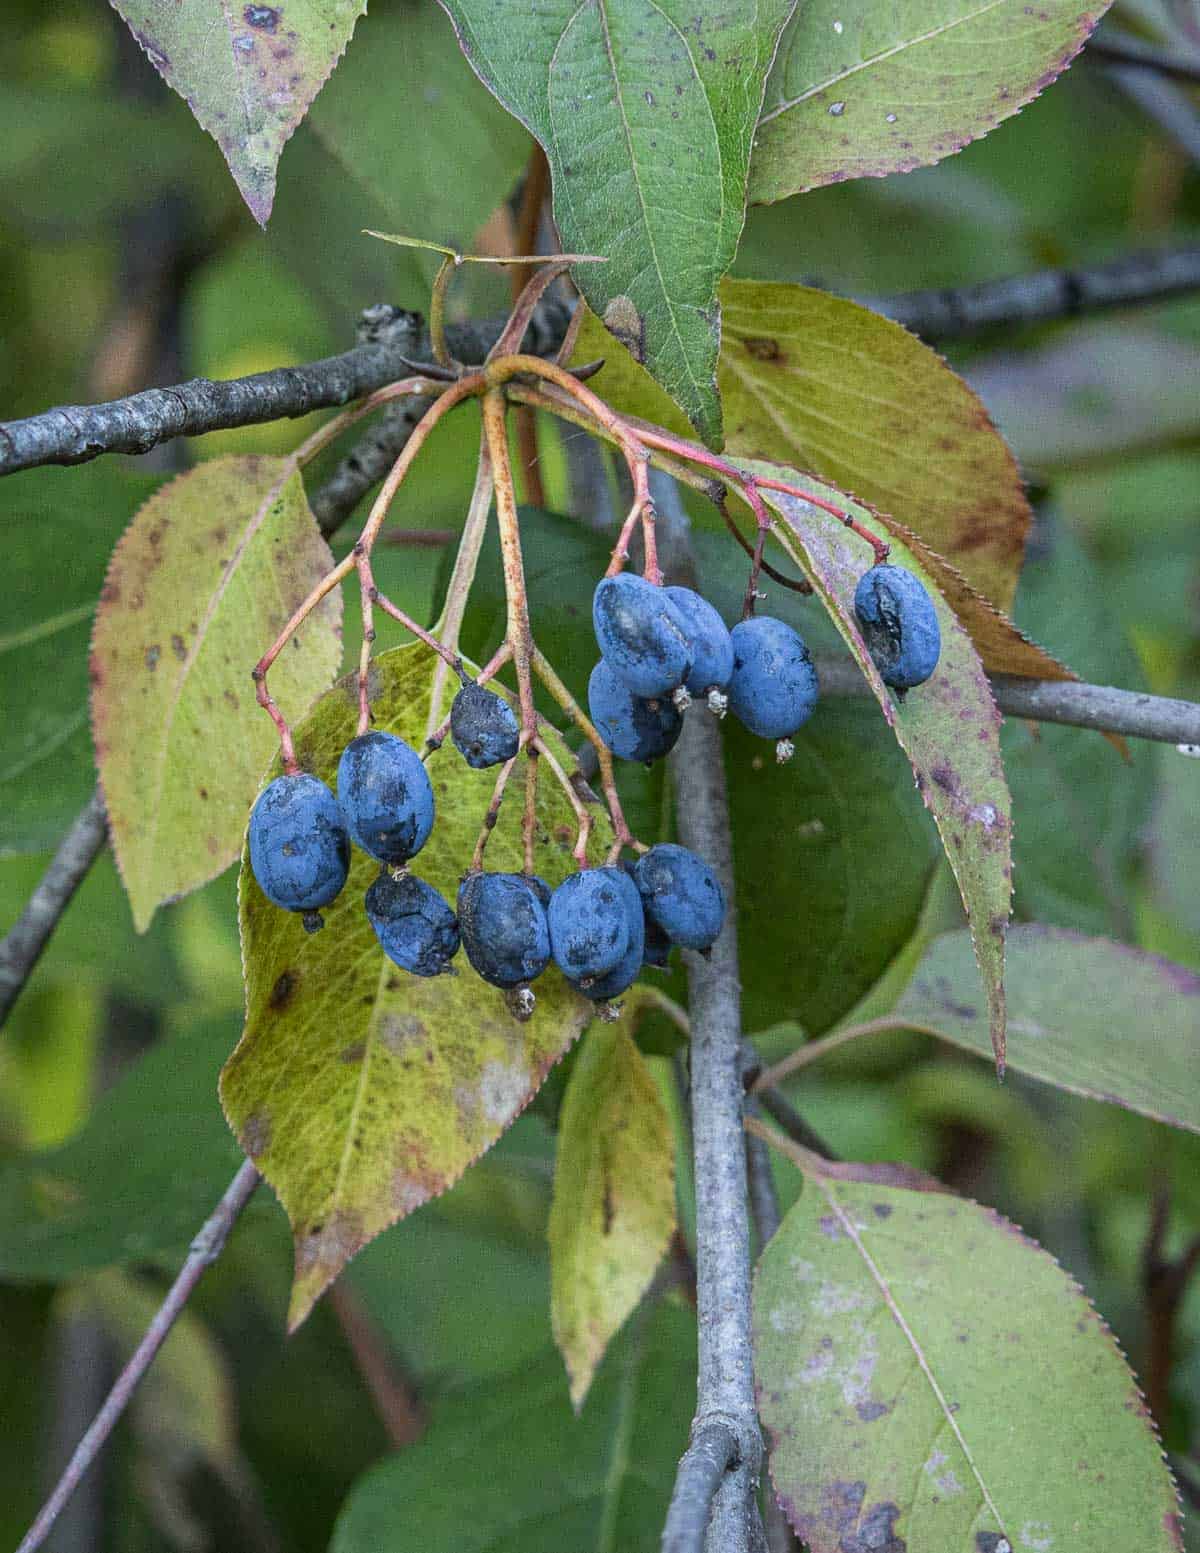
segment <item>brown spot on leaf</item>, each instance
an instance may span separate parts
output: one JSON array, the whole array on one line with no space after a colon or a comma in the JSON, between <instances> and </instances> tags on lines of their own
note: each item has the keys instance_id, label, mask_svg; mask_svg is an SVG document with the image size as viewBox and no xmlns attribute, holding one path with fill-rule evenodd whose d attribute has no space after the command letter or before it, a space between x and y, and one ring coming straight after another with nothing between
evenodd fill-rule
<instances>
[{"instance_id":1,"label":"brown spot on leaf","mask_svg":"<svg viewBox=\"0 0 1200 1553\"><path fill-rule=\"evenodd\" d=\"M610 300L604 312L603 321L607 329L626 347L640 364L645 361L645 321L628 295L620 295Z\"/></svg>"},{"instance_id":2,"label":"brown spot on leaf","mask_svg":"<svg viewBox=\"0 0 1200 1553\"><path fill-rule=\"evenodd\" d=\"M268 1000L268 1005L274 1012L280 1012L290 1004L300 984L300 973L289 968L281 973L274 984Z\"/></svg>"},{"instance_id":3,"label":"brown spot on leaf","mask_svg":"<svg viewBox=\"0 0 1200 1553\"><path fill-rule=\"evenodd\" d=\"M255 1159L261 1157L270 1147L273 1131L273 1126L270 1113L264 1110L256 1110L248 1116L241 1130L240 1137L243 1146L250 1157Z\"/></svg>"},{"instance_id":4,"label":"brown spot on leaf","mask_svg":"<svg viewBox=\"0 0 1200 1553\"><path fill-rule=\"evenodd\" d=\"M859 1419L864 1422L872 1422L888 1414L890 1410L887 1404L873 1400L860 1401L856 1406L856 1413Z\"/></svg>"},{"instance_id":5,"label":"brown spot on leaf","mask_svg":"<svg viewBox=\"0 0 1200 1553\"><path fill-rule=\"evenodd\" d=\"M342 1049L339 1053L338 1060L345 1064L351 1065L361 1063L366 1055L366 1041L361 1040Z\"/></svg>"},{"instance_id":6,"label":"brown spot on leaf","mask_svg":"<svg viewBox=\"0 0 1200 1553\"><path fill-rule=\"evenodd\" d=\"M152 673L156 670L161 654L161 646L158 644L153 644L145 649L144 657L145 665L148 671Z\"/></svg>"},{"instance_id":7,"label":"brown spot on leaf","mask_svg":"<svg viewBox=\"0 0 1200 1553\"><path fill-rule=\"evenodd\" d=\"M247 5L243 11L244 20L248 26L272 34L276 31L280 18L280 10L273 7L257 5Z\"/></svg>"},{"instance_id":8,"label":"brown spot on leaf","mask_svg":"<svg viewBox=\"0 0 1200 1553\"><path fill-rule=\"evenodd\" d=\"M748 354L756 360L763 361L781 362L786 359L776 339L768 337L747 337L742 342Z\"/></svg>"},{"instance_id":9,"label":"brown spot on leaf","mask_svg":"<svg viewBox=\"0 0 1200 1553\"><path fill-rule=\"evenodd\" d=\"M239 707L238 697L231 689L227 688L223 692L223 698L230 707L235 710Z\"/></svg>"},{"instance_id":10,"label":"brown spot on leaf","mask_svg":"<svg viewBox=\"0 0 1200 1553\"><path fill-rule=\"evenodd\" d=\"M186 645L181 635L174 633L171 637L171 644L172 650L178 660L182 662L186 659L187 653Z\"/></svg>"},{"instance_id":11,"label":"brown spot on leaf","mask_svg":"<svg viewBox=\"0 0 1200 1553\"><path fill-rule=\"evenodd\" d=\"M384 1047L396 1056L400 1056L409 1049L425 1040L427 1033L424 1023L414 1015L387 1013L381 1019L379 1025L379 1038Z\"/></svg>"}]
</instances>

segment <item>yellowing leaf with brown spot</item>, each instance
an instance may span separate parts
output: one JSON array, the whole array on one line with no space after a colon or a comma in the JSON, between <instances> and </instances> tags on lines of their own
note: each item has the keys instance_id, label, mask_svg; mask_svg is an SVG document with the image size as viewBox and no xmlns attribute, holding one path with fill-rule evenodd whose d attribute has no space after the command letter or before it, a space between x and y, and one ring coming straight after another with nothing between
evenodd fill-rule
<instances>
[{"instance_id":1,"label":"yellowing leaf with brown spot","mask_svg":"<svg viewBox=\"0 0 1200 1553\"><path fill-rule=\"evenodd\" d=\"M653 1079L625 1023L595 1024L588 1031L568 1085L559 1122L554 1195L549 1227L551 1262L551 1310L555 1339L567 1367L572 1403L579 1410L608 1343L642 1298L665 1251L675 1225L674 1146L670 1122ZM635 994L625 1008L625 1020L632 1019Z\"/></svg>"},{"instance_id":2,"label":"yellowing leaf with brown spot","mask_svg":"<svg viewBox=\"0 0 1200 1553\"><path fill-rule=\"evenodd\" d=\"M235 457L211 460L164 486L143 505L115 549L97 611L90 659L92 728L113 845L139 932L147 929L156 907L206 883L235 860L263 768L277 742L272 723L256 703L250 671L298 605L334 562L307 505L301 476L289 458ZM341 597L335 589L298 632L271 671L271 690L287 716L299 717L337 673L341 655Z\"/></svg>"},{"instance_id":3,"label":"yellowing leaf with brown spot","mask_svg":"<svg viewBox=\"0 0 1200 1553\"><path fill-rule=\"evenodd\" d=\"M246 1031L222 1074L221 1096L231 1127L278 1195L292 1222L297 1264L288 1323L294 1330L350 1258L381 1231L451 1186L514 1120L592 1015L592 1008L552 966L535 984L536 1009L525 1025L510 1016L501 992L480 980L460 952L453 973L426 980L406 973L385 957L366 918L363 897L380 866L356 849L346 889L324 913L326 927L310 937L297 917L268 903L244 858L240 882L240 916L247 999ZM432 835L412 866L453 905L495 783L495 771L472 771L448 741L428 764L438 810ZM374 725L421 747L437 657L422 645L382 653L372 663ZM347 678L325 696L296 730L297 755L303 768L333 785L340 753L356 732L356 686ZM571 870L575 820L565 797L543 770L538 803L537 868L552 888ZM504 803L485 855L489 871L515 871L521 868L520 785ZM593 832L597 859L608 841L608 829L598 822Z\"/></svg>"}]
</instances>

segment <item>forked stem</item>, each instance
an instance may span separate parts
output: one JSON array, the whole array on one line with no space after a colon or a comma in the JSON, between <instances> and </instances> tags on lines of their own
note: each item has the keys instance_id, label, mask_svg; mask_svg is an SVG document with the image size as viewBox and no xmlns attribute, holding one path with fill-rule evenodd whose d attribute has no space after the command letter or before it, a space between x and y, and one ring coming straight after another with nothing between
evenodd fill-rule
<instances>
[{"instance_id":1,"label":"forked stem","mask_svg":"<svg viewBox=\"0 0 1200 1553\"><path fill-rule=\"evenodd\" d=\"M506 637L510 647L517 683L522 739L527 742L536 736L537 728L532 685L531 664L534 648L530 623L516 500L508 445L505 395L500 387L491 387L484 394L482 406L483 419L492 463L507 609Z\"/></svg>"}]
</instances>

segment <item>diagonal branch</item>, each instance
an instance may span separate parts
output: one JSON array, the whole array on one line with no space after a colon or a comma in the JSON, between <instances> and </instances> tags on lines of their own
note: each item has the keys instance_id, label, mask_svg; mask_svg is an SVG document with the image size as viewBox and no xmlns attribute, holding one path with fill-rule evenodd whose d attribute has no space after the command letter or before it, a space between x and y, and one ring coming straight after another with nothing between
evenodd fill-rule
<instances>
[{"instance_id":1,"label":"diagonal branch","mask_svg":"<svg viewBox=\"0 0 1200 1553\"><path fill-rule=\"evenodd\" d=\"M172 438L301 416L318 409L343 405L404 376L411 357L427 358L431 345L421 315L382 304L367 308L360 317L357 345L349 351L319 361L220 382L198 379L97 405L58 407L29 418L0 424L0 476L39 466L81 464L105 453L143 453ZM559 300L543 299L524 342L532 354L549 355L558 349L570 318L571 307ZM506 322L496 319L449 327L448 336L454 355L468 362L482 361Z\"/></svg>"},{"instance_id":2,"label":"diagonal branch","mask_svg":"<svg viewBox=\"0 0 1200 1553\"><path fill-rule=\"evenodd\" d=\"M1153 303L1200 290L1200 244L1190 243L1130 253L1112 261L1091 266L1044 270L958 288L920 290L906 293L858 298L863 304L887 316L928 340L947 341L971 336L985 330L1035 324Z\"/></svg>"},{"instance_id":3,"label":"diagonal branch","mask_svg":"<svg viewBox=\"0 0 1200 1553\"><path fill-rule=\"evenodd\" d=\"M241 1166L217 1206L194 1239L185 1262L141 1340L77 1448L55 1488L17 1549L17 1553L32 1553L43 1545L55 1522L107 1440L208 1266L220 1256L231 1230L261 1180L256 1167L247 1159Z\"/></svg>"}]
</instances>

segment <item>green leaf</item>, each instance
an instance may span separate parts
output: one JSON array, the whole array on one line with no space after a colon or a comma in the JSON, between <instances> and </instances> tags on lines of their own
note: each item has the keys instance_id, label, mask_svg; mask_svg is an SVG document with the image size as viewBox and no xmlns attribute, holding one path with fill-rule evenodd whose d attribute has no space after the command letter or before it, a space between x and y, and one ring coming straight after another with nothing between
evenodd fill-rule
<instances>
[{"instance_id":1,"label":"green leaf","mask_svg":"<svg viewBox=\"0 0 1200 1553\"><path fill-rule=\"evenodd\" d=\"M755 1367L774 1485L791 1521L813 1553L843 1553L848 1547L910 1547L926 1553L1000 1553L1006 1549L1078 1547L1081 1539L1153 1553L1177 1553L1182 1535L1177 1499L1146 1407L1111 1335L1079 1287L1037 1246L996 1212L950 1195L906 1167L825 1164L791 1146L787 1150L806 1173L802 1193L760 1259L754 1290Z\"/></svg>"},{"instance_id":2,"label":"green leaf","mask_svg":"<svg viewBox=\"0 0 1200 1553\"><path fill-rule=\"evenodd\" d=\"M217 141L249 209L261 226L271 213L279 154L336 64L366 6L364 0L290 0L280 5L230 5L224 0L191 0L184 6L164 0L112 0L156 70L187 101L198 122Z\"/></svg>"},{"instance_id":3,"label":"green leaf","mask_svg":"<svg viewBox=\"0 0 1200 1553\"><path fill-rule=\"evenodd\" d=\"M87 718L87 668L88 634L113 537L155 487L154 479L128 475L111 462L100 461L82 470L38 470L0 483L0 515L5 541L5 608L0 634L0 673L4 686L4 714L0 721L0 854L54 847L94 789L95 777Z\"/></svg>"},{"instance_id":4,"label":"green leaf","mask_svg":"<svg viewBox=\"0 0 1200 1553\"><path fill-rule=\"evenodd\" d=\"M231 1125L288 1210L296 1242L296 1274L289 1319L294 1329L351 1257L379 1232L448 1188L515 1118L590 1017L590 1005L552 968L537 981L535 1013L527 1024L515 1023L498 991L486 985L460 956L456 974L421 980L397 969L381 950L362 908L362 895L379 869L365 854L355 854L347 887L326 913L326 929L309 936L298 918L267 903L243 856L239 905L248 1000L245 1034L222 1074L221 1094ZM439 819L415 867L453 903L494 786L494 772L470 770L449 742L430 762ZM420 746L425 735L436 656L416 645L381 654L372 662L375 726ZM300 766L333 783L340 753L355 733L357 690L349 678L320 700L295 733ZM544 779L539 790L539 868L553 887L570 871L575 830L572 811L559 789ZM489 869L520 869L520 801L509 798L488 844ZM594 831L597 856L607 842L602 822Z\"/></svg>"},{"instance_id":5,"label":"green leaf","mask_svg":"<svg viewBox=\"0 0 1200 1553\"><path fill-rule=\"evenodd\" d=\"M722 417L714 378L721 330L716 286L733 259L742 226L750 151L765 78L793 0L765 0L753 7L683 4L681 0L600 0L592 6L553 0L533 11L520 0L497 5L477 0L443 0L469 62L484 82L531 131L546 151L554 180L554 214L565 250L605 256L607 264L578 266L576 284L610 330L633 349L710 444L720 440Z\"/></svg>"},{"instance_id":6,"label":"green leaf","mask_svg":"<svg viewBox=\"0 0 1200 1553\"><path fill-rule=\"evenodd\" d=\"M999 608L1010 609L1032 517L1017 465L976 395L934 351L896 324L856 304L807 287L728 279L721 288L724 328L719 379L731 452L789 462L885 511L915 531Z\"/></svg>"},{"instance_id":7,"label":"green leaf","mask_svg":"<svg viewBox=\"0 0 1200 1553\"><path fill-rule=\"evenodd\" d=\"M1107 5L1083 13L1071 0L1046 0L1036 9L1016 0L927 0L883 11L868 0L805 0L785 30L767 88L755 145L750 198L765 203L808 189L863 176L880 177L936 162L976 140L1038 96L1067 66L1087 40Z\"/></svg>"},{"instance_id":8,"label":"green leaf","mask_svg":"<svg viewBox=\"0 0 1200 1553\"><path fill-rule=\"evenodd\" d=\"M589 1030L575 1064L560 1113L554 1196L549 1228L551 1260L551 1305L555 1339L567 1367L572 1404L580 1409L608 1343L645 1294L675 1228L674 1137L658 1089L626 1025L596 1023ZM626 1020L634 1018L633 998L625 1006Z\"/></svg>"},{"instance_id":9,"label":"green leaf","mask_svg":"<svg viewBox=\"0 0 1200 1553\"><path fill-rule=\"evenodd\" d=\"M1200 1059L1200 977L1173 963L1112 941L1039 925L1016 925L1010 930L1007 981L1009 1008L1009 1062L1011 1067L1076 1094L1116 1104L1179 1128L1200 1133L1200 1098L1195 1081ZM929 945L891 1017L979 1054L987 1055L987 1019L975 995L967 933L942 934Z\"/></svg>"},{"instance_id":10,"label":"green leaf","mask_svg":"<svg viewBox=\"0 0 1200 1553\"><path fill-rule=\"evenodd\" d=\"M426 311L436 257L388 248L362 234L366 228L416 232L468 252L478 233L513 186L529 156L530 137L476 80L436 4L395 4L384 8L373 6L358 26L354 45L318 99L285 156L269 239L320 301L334 329L346 330L348 307L382 299ZM509 298L505 277L459 274L452 287L451 304L479 316L504 310Z\"/></svg>"},{"instance_id":11,"label":"green leaf","mask_svg":"<svg viewBox=\"0 0 1200 1553\"><path fill-rule=\"evenodd\" d=\"M61 1147L20 1157L0 1169L0 1275L9 1280L59 1281L103 1266L174 1259L185 1249L229 1183L242 1157L225 1127L215 1095L215 1079L237 1029L224 1020L200 1024L162 1043L128 1070L98 1102L82 1132Z\"/></svg>"},{"instance_id":12,"label":"green leaf","mask_svg":"<svg viewBox=\"0 0 1200 1553\"><path fill-rule=\"evenodd\" d=\"M891 535L893 562L907 567L925 582L938 613L942 640L941 657L933 678L901 699L884 687L861 638L853 608L854 589L868 562L863 541L830 516L789 496L764 490L763 496L781 520L774 529L785 549L809 577L864 674L915 773L918 789L934 818L963 898L988 1003L990 1035L1000 1071L1004 1061L1004 944L1011 897L1011 806L1000 757L999 717L983 667L967 633L912 553ZM838 492L811 482L813 493L846 506L864 526L876 532L887 532L874 516ZM776 466L736 460L745 470L794 482L800 477Z\"/></svg>"},{"instance_id":13,"label":"green leaf","mask_svg":"<svg viewBox=\"0 0 1200 1553\"><path fill-rule=\"evenodd\" d=\"M332 566L332 558L309 510L300 475L289 459L242 457L211 460L161 488L139 512L115 550L96 615L91 662L93 735L114 848L139 932L146 929L158 905L189 891L221 872L237 855L251 803L276 740L272 723L256 705L249 672L311 589ZM297 717L332 680L340 661L341 597L335 590L314 612L273 668L270 689L286 715Z\"/></svg>"},{"instance_id":14,"label":"green leaf","mask_svg":"<svg viewBox=\"0 0 1200 1553\"><path fill-rule=\"evenodd\" d=\"M491 1380L446 1399L420 1442L374 1467L354 1488L336 1525L330 1553L377 1553L380 1548L418 1549L429 1553L657 1553L678 1457L686 1442L694 1396L695 1332L693 1320L679 1309L660 1304L647 1324L637 1320L606 1357L580 1418L573 1417L560 1360L552 1350L501 1381Z\"/></svg>"}]
</instances>

